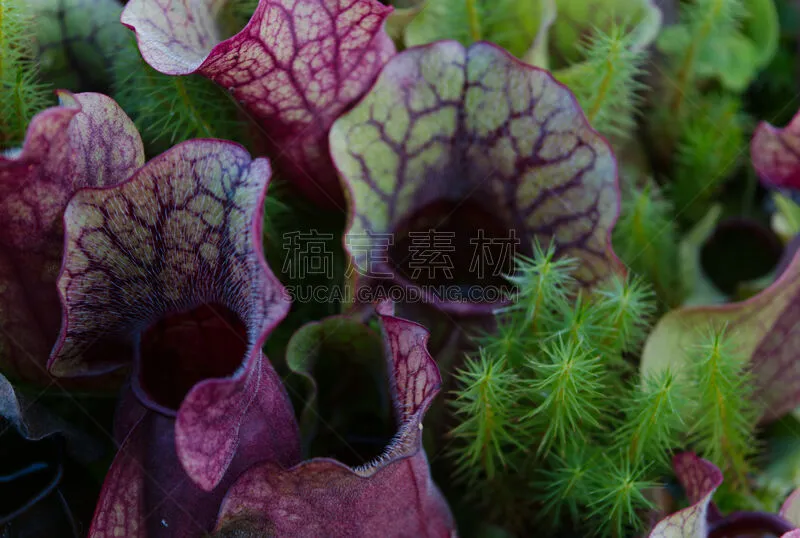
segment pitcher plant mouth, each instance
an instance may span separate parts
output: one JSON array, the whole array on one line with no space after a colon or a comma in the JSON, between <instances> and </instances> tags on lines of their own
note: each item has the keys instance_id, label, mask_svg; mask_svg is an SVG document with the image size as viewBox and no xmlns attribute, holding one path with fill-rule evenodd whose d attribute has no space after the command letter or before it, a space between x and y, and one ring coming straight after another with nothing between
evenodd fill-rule
<instances>
[{"instance_id":1,"label":"pitcher plant mouth","mask_svg":"<svg viewBox=\"0 0 800 538\"><path fill-rule=\"evenodd\" d=\"M733 295L740 284L762 278L775 269L782 257L784 247L779 237L767 226L755 220L741 218L728 218L721 222L702 245L700 251L700 265L716 287L726 294Z\"/></svg>"},{"instance_id":2,"label":"pitcher plant mouth","mask_svg":"<svg viewBox=\"0 0 800 538\"><path fill-rule=\"evenodd\" d=\"M735 512L711 524L708 533L708 538L745 538L756 536L767 538L778 538L795 529L795 527L779 515L761 512Z\"/></svg>"},{"instance_id":3,"label":"pitcher plant mouth","mask_svg":"<svg viewBox=\"0 0 800 538\"><path fill-rule=\"evenodd\" d=\"M273 462L258 463L240 475L229 490L221 506L216 530L222 537L243 528L252 533L265 528L273 530L275 536L343 536L348 533L360 536L387 534L401 536L454 536L455 526L452 514L444 498L432 479L422 441L422 421L442 385L439 369L427 349L429 332L421 325L395 316L390 301L377 304L376 312L381 329L387 378L382 381L388 384L397 422L394 437L378 457L361 466L351 467L331 458L314 458L288 468L282 468Z\"/></svg>"},{"instance_id":4,"label":"pitcher plant mouth","mask_svg":"<svg viewBox=\"0 0 800 538\"><path fill-rule=\"evenodd\" d=\"M190 310L166 314L148 327L140 337L132 380L132 387L141 402L149 408L174 417L185 397L195 385L206 379L222 379L232 377L245 361L248 352L247 327L236 313L219 303L206 303Z\"/></svg>"},{"instance_id":5,"label":"pitcher plant mouth","mask_svg":"<svg viewBox=\"0 0 800 538\"><path fill-rule=\"evenodd\" d=\"M332 458L351 467L367 464L380 456L396 435L397 413L392 401L387 383L387 362L383 356L384 343L378 333L355 316L335 315L302 326L293 334L286 347L286 365L292 373L302 379L302 408L298 410L298 419L304 452L307 456Z\"/></svg>"},{"instance_id":6,"label":"pitcher plant mouth","mask_svg":"<svg viewBox=\"0 0 800 538\"><path fill-rule=\"evenodd\" d=\"M471 305L489 310L508 303L506 292L510 285L503 275L513 274L514 256L518 253L530 255L530 243L519 236L516 227L506 222L478 202L474 196L464 201L452 202L443 200L430 203L399 222L392 230L393 242L388 254L388 267L394 280L404 286L414 286L422 290L457 288L467 297L472 297ZM496 294L485 293L489 289L497 290Z\"/></svg>"},{"instance_id":7,"label":"pitcher plant mouth","mask_svg":"<svg viewBox=\"0 0 800 538\"><path fill-rule=\"evenodd\" d=\"M272 169L266 159L253 159L241 145L221 140L201 139L185 142L152 159L124 182L111 188L82 190L72 198L65 213L65 255L58 283L64 314L61 333L51 356L50 369L54 374L72 376L89 375L123 366L133 366L132 390L144 406L174 419L176 453L187 474L204 490L212 490L224 476L238 445L241 425L266 380L261 347L270 331L287 314L289 303L284 289L267 265L262 252L263 205Z\"/></svg>"}]
</instances>

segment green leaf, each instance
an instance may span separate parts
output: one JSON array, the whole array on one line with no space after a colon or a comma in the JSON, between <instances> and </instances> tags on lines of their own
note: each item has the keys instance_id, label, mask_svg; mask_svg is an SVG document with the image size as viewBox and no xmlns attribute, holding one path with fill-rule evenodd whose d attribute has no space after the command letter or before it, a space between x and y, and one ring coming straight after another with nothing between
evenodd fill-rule
<instances>
[{"instance_id":1,"label":"green leaf","mask_svg":"<svg viewBox=\"0 0 800 538\"><path fill-rule=\"evenodd\" d=\"M455 478L470 483L491 481L508 468L510 459L516 450L525 450L516 435L512 412L519 396L518 385L519 379L502 358L498 359L481 350L477 357L467 357L462 368L456 371L455 378L458 384L454 397L448 402L460 423L449 432L455 442L450 451L455 463Z\"/></svg>"},{"instance_id":2,"label":"green leaf","mask_svg":"<svg viewBox=\"0 0 800 538\"><path fill-rule=\"evenodd\" d=\"M736 339L735 353L748 361L753 375L754 391L753 400L763 405L762 423L779 418L800 404L800 362L796 360L800 333L795 329L800 321L800 255L796 255L776 282L759 294L745 301L717 306L699 306L672 311L661 319L647 340L642 357L641 370L644 374L661 370L670 365L676 374L686 370L692 359L690 351L693 346L703 343L707 334L696 330L709 327L719 330L727 327L727 333Z\"/></svg>"},{"instance_id":3,"label":"green leaf","mask_svg":"<svg viewBox=\"0 0 800 538\"><path fill-rule=\"evenodd\" d=\"M39 65L42 79L57 88L63 88L75 91L107 91L112 82L112 60L126 44L129 34L119 23L122 7L116 0L29 0L30 8L37 18L34 27L36 35L36 59Z\"/></svg>"},{"instance_id":4,"label":"green leaf","mask_svg":"<svg viewBox=\"0 0 800 538\"><path fill-rule=\"evenodd\" d=\"M681 241L678 255L682 287L685 291L686 295L683 306L720 304L725 302L726 296L715 287L702 268L700 257L700 253L703 243L710 237L717 225L722 214L722 207L718 204L713 204L707 213L684 237Z\"/></svg>"},{"instance_id":5,"label":"green leaf","mask_svg":"<svg viewBox=\"0 0 800 538\"><path fill-rule=\"evenodd\" d=\"M518 57L523 57L535 44L544 43L548 29L555 15L553 0L429 0L405 30L405 46L422 45L445 39L454 39L467 46L478 41L489 41L499 45ZM541 58L536 52L532 52L532 58Z\"/></svg>"},{"instance_id":6,"label":"green leaf","mask_svg":"<svg viewBox=\"0 0 800 538\"><path fill-rule=\"evenodd\" d=\"M774 191L772 194L772 198L777 210L772 217L772 228L781 238L785 242L789 242L792 238L800 233L800 206L788 197Z\"/></svg>"},{"instance_id":7,"label":"green leaf","mask_svg":"<svg viewBox=\"0 0 800 538\"><path fill-rule=\"evenodd\" d=\"M745 131L750 120L742 110L741 100L734 95L710 93L699 96L692 102L692 112L683 123L674 158L674 169L670 194L679 217L688 222L697 222L706 211L714 196L729 178L735 174L742 162L746 144Z\"/></svg>"},{"instance_id":8,"label":"green leaf","mask_svg":"<svg viewBox=\"0 0 800 538\"><path fill-rule=\"evenodd\" d=\"M638 385L633 387L630 394L624 402L624 418L615 436L619 449L623 451L634 465L650 463L659 466L660 470L668 469L671 452L679 443L680 436L686 431L688 424L685 413L687 406L687 387L676 378L668 368L660 372L643 378Z\"/></svg>"},{"instance_id":9,"label":"green leaf","mask_svg":"<svg viewBox=\"0 0 800 538\"><path fill-rule=\"evenodd\" d=\"M386 32L391 37L398 49L402 49L405 33L408 26L419 14L422 9L422 5L418 5L405 8L396 8L393 12L389 14L386 20Z\"/></svg>"},{"instance_id":10,"label":"green leaf","mask_svg":"<svg viewBox=\"0 0 800 538\"><path fill-rule=\"evenodd\" d=\"M683 18L687 23L672 26L663 30L658 38L657 47L670 57L691 57L693 75L702 80L719 80L724 88L741 94L752 82L758 71L769 63L777 52L779 32L777 12L772 0L745 0L740 5L738 1L731 2L729 7L725 0L720 0L720 4L727 4L720 9L699 1L685 12Z\"/></svg>"},{"instance_id":11,"label":"green leaf","mask_svg":"<svg viewBox=\"0 0 800 538\"><path fill-rule=\"evenodd\" d=\"M757 64L759 68L767 65L774 57L778 49L780 33L780 22L774 0L745 0L745 6L748 13L742 22L742 33L751 40L757 53Z\"/></svg>"},{"instance_id":12,"label":"green leaf","mask_svg":"<svg viewBox=\"0 0 800 538\"><path fill-rule=\"evenodd\" d=\"M697 73L701 78L713 78L716 74L720 79L723 86L737 93L744 91L754 77L758 67L758 52L754 44L740 33L734 33L708 42L710 46L703 48L698 60Z\"/></svg>"},{"instance_id":13,"label":"green leaf","mask_svg":"<svg viewBox=\"0 0 800 538\"><path fill-rule=\"evenodd\" d=\"M746 492L746 478L750 468L750 459L754 452L754 429L759 414L752 399L754 385L747 370L746 357L737 352L735 341L724 327L716 327L702 337L702 341L687 350L689 357L689 372L692 383L687 384L687 401L694 402L689 437L690 442L697 448L699 454L721 468L729 477L727 485L739 492Z\"/></svg>"},{"instance_id":14,"label":"green leaf","mask_svg":"<svg viewBox=\"0 0 800 538\"><path fill-rule=\"evenodd\" d=\"M597 536L616 537L638 535L643 529L644 523L638 514L644 511L653 509L654 505L645 497L644 492L656 485L645 479L645 468L633 466L627 459L611 459L607 454L603 454L602 461L595 467L590 475L592 498L588 506L588 517L601 523L592 533Z\"/></svg>"},{"instance_id":15,"label":"green leaf","mask_svg":"<svg viewBox=\"0 0 800 538\"><path fill-rule=\"evenodd\" d=\"M642 344L651 324L656 305L653 291L649 285L639 277L624 277L616 276L595 289L594 293L596 297L595 308L611 329L613 344L608 346L615 351L634 351ZM605 347L601 344L594 347L599 348Z\"/></svg>"},{"instance_id":16,"label":"green leaf","mask_svg":"<svg viewBox=\"0 0 800 538\"><path fill-rule=\"evenodd\" d=\"M530 395L546 395L541 404L531 409L522 419L525 429L537 430L542 433L537 452L546 455L550 450L563 451L568 444L583 435L603 428L602 421L606 411L607 400L603 395L609 393L604 358L583 342L561 337L548 343L540 357L531 357L529 366L536 378L525 381L523 388Z\"/></svg>"},{"instance_id":17,"label":"green leaf","mask_svg":"<svg viewBox=\"0 0 800 538\"><path fill-rule=\"evenodd\" d=\"M620 217L613 231L613 243L615 251L631 270L651 283L659 298L668 305L675 305L679 304L683 294L679 279L678 262L678 241L673 208L664 198L654 181L646 175L642 187L630 186L622 190L622 209Z\"/></svg>"},{"instance_id":18,"label":"green leaf","mask_svg":"<svg viewBox=\"0 0 800 538\"><path fill-rule=\"evenodd\" d=\"M534 485L540 491L539 495L542 502L541 516L545 523L561 522L564 511L574 523L581 520L583 504L592 499L592 491L590 482L592 470L596 467L599 455L594 446L579 441L568 444L563 454L551 453L543 465L536 470Z\"/></svg>"},{"instance_id":19,"label":"green leaf","mask_svg":"<svg viewBox=\"0 0 800 538\"><path fill-rule=\"evenodd\" d=\"M308 449L314 437L318 434L320 422L320 412L318 405L320 398L320 387L317 379L322 380L324 385L336 384L350 386L348 379L354 378L355 372L367 372L374 378L372 386L381 388L385 383L385 364L380 336L367 326L351 318L343 316L332 316L321 321L310 323L300 328L292 337L286 349L286 361L290 370L304 379L307 386L307 391L299 422L304 450ZM388 399L369 411L388 416L389 404ZM374 399L369 399L369 406L375 403Z\"/></svg>"}]
</instances>

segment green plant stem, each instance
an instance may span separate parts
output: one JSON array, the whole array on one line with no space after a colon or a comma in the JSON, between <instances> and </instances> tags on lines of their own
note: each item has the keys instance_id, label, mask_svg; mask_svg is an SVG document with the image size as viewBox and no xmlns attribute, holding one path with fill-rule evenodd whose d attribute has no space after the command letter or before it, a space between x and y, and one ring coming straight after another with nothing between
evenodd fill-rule
<instances>
[{"instance_id":1,"label":"green plant stem","mask_svg":"<svg viewBox=\"0 0 800 538\"><path fill-rule=\"evenodd\" d=\"M5 67L4 52L7 47L4 28L5 28L4 22L6 18L6 0L0 0L0 81L3 81L5 76Z\"/></svg>"},{"instance_id":2,"label":"green plant stem","mask_svg":"<svg viewBox=\"0 0 800 538\"><path fill-rule=\"evenodd\" d=\"M477 41L481 40L482 33L477 9L475 4L476 0L465 0L468 19L471 37L473 41Z\"/></svg>"},{"instance_id":3,"label":"green plant stem","mask_svg":"<svg viewBox=\"0 0 800 538\"><path fill-rule=\"evenodd\" d=\"M610 88L614 73L614 63L610 58L605 61L606 67L597 95L592 104L592 105L587 114L587 118L590 124L593 124L596 117L602 108L603 105Z\"/></svg>"},{"instance_id":4,"label":"green plant stem","mask_svg":"<svg viewBox=\"0 0 800 538\"><path fill-rule=\"evenodd\" d=\"M533 316L531 320L531 327L533 332L535 333L537 329L537 320L540 309L541 308L543 279L539 279L537 286L535 301L534 306Z\"/></svg>"},{"instance_id":5,"label":"green plant stem","mask_svg":"<svg viewBox=\"0 0 800 538\"><path fill-rule=\"evenodd\" d=\"M635 430L632 436L628 452L628 456L631 462L636 462L642 453L639 446L640 434L640 430ZM647 419L647 422L652 424L656 421L660 411L666 402L666 393L660 392L657 396L653 411Z\"/></svg>"},{"instance_id":6,"label":"green plant stem","mask_svg":"<svg viewBox=\"0 0 800 538\"><path fill-rule=\"evenodd\" d=\"M636 239L636 244L645 245L641 254L645 260L645 267L650 268L651 272L650 276L654 287L660 294L665 291L656 249L654 248L653 239L648 237L643 220L647 204L650 203L646 196L639 196L636 202L634 216L634 222L632 227L632 231Z\"/></svg>"},{"instance_id":7,"label":"green plant stem","mask_svg":"<svg viewBox=\"0 0 800 538\"><path fill-rule=\"evenodd\" d=\"M712 28L712 22L720 14L725 0L715 0L711 16L706 17L699 31L690 42L677 76L677 82L676 93L671 104L671 109L674 114L680 114L686 91L687 86L691 77L699 47L703 44L710 33Z\"/></svg>"},{"instance_id":8,"label":"green plant stem","mask_svg":"<svg viewBox=\"0 0 800 538\"><path fill-rule=\"evenodd\" d=\"M176 90L182 102L191 115L194 119L196 124L199 125L203 132L203 135L207 137L213 137L213 132L211 128L198 111L194 103L188 94L182 77L176 76L171 78L174 82Z\"/></svg>"}]
</instances>

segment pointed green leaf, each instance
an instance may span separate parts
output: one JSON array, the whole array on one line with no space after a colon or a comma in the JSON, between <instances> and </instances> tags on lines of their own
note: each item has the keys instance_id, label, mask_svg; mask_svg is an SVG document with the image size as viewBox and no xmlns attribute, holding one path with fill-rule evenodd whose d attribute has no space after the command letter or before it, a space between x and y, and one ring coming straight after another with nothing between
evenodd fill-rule
<instances>
[{"instance_id":1,"label":"pointed green leaf","mask_svg":"<svg viewBox=\"0 0 800 538\"><path fill-rule=\"evenodd\" d=\"M740 32L731 32L715 38L705 40L704 46L700 47L695 58L694 71L700 79L710 79L719 78L724 86L734 92L741 92L749 85L757 70L759 53L753 42ZM692 37L687 27L682 25L675 25L664 30L659 37L658 46L661 51L669 55L679 55L691 45Z\"/></svg>"},{"instance_id":2,"label":"pointed green leaf","mask_svg":"<svg viewBox=\"0 0 800 538\"><path fill-rule=\"evenodd\" d=\"M745 4L748 14L743 21L742 28L743 32L753 43L757 52L757 65L762 68L769 63L776 53L779 45L780 21L774 0L745 0Z\"/></svg>"}]
</instances>

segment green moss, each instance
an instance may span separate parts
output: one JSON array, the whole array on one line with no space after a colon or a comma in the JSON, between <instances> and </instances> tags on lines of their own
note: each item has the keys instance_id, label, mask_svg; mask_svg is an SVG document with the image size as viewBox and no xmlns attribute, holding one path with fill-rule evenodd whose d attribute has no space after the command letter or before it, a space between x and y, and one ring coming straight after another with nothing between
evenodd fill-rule
<instances>
[{"instance_id":1,"label":"green moss","mask_svg":"<svg viewBox=\"0 0 800 538\"><path fill-rule=\"evenodd\" d=\"M553 260L553 250L536 247L532 258L519 257L516 273L507 278L520 289L515 304L498 315L499 329L476 340L482 348L456 373L457 386L449 401L457 410L451 453L457 463L457 476L469 476L470 491L484 492L485 518L514 532L529 532L530 527L569 530L579 536L632 536L644 529L641 517L651 505L646 493L669 474L672 455L678 450L693 449L737 475L745 476L755 443L752 430L756 417L748 388L750 379L729 351L724 336L711 332L706 346L699 348L694 374L687 377L667 372L641 379L629 359L640 349L656 312L655 295L641 277L613 278L588 293L580 291L572 275L575 265L571 259ZM530 514L512 523L492 509L502 489L505 513ZM754 498L736 485L729 489L741 499Z\"/></svg>"},{"instance_id":2,"label":"green moss","mask_svg":"<svg viewBox=\"0 0 800 538\"><path fill-rule=\"evenodd\" d=\"M32 32L33 18L28 4L23 0L0 0L0 149L7 149L21 144L24 139L28 124L34 115L55 101L55 97L38 79L37 67L33 59L34 36Z\"/></svg>"},{"instance_id":3,"label":"green moss","mask_svg":"<svg viewBox=\"0 0 800 538\"><path fill-rule=\"evenodd\" d=\"M193 138L221 138L248 144L253 127L229 96L219 87L212 82L198 75L172 76L159 73L146 64L139 53L134 37L130 35L126 46L116 55L113 66L114 72L113 96L135 123L141 135L149 155L158 154L180 142Z\"/></svg>"}]
</instances>

